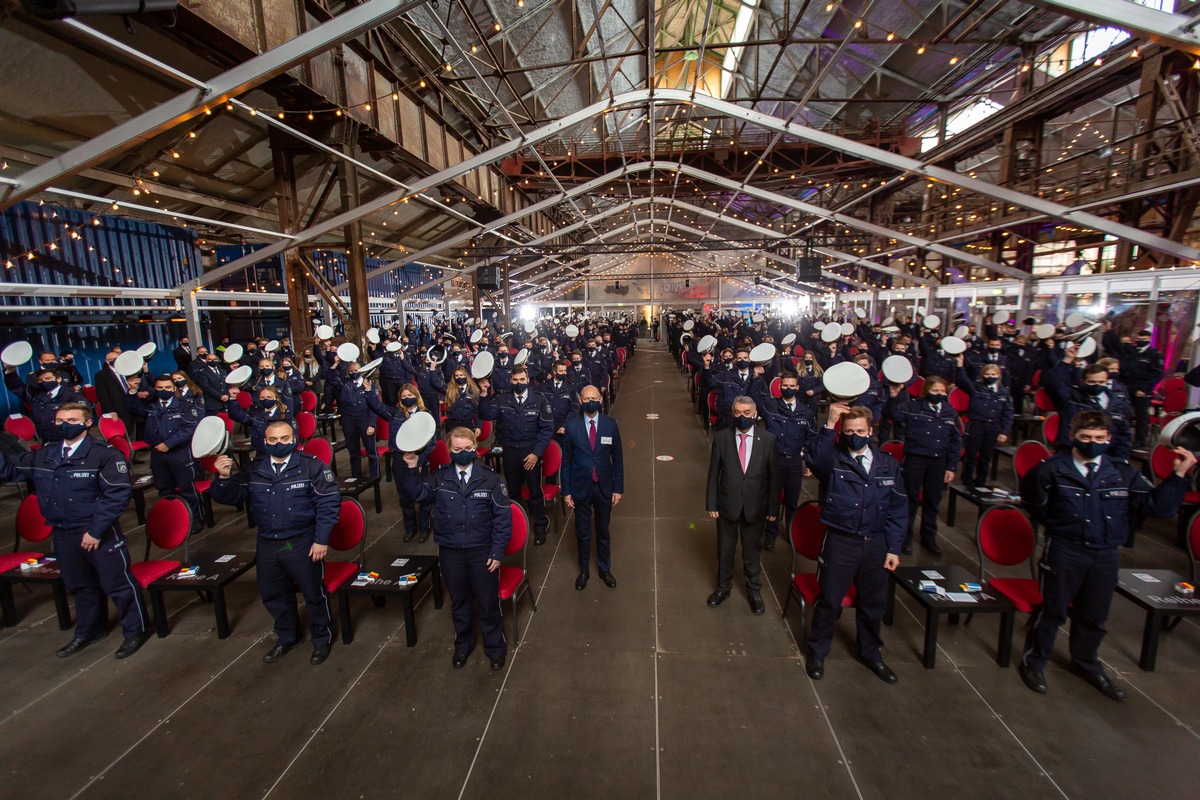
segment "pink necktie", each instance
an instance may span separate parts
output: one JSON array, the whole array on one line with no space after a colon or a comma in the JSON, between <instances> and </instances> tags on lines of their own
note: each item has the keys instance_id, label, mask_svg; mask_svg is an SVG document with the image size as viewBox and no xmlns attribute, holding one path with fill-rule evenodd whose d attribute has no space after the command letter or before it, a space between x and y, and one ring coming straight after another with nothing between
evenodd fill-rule
<instances>
[{"instance_id":1,"label":"pink necktie","mask_svg":"<svg viewBox=\"0 0 1200 800\"><path fill-rule=\"evenodd\" d=\"M747 454L747 444L748 434L739 434L739 457L743 473L746 473L748 461Z\"/></svg>"},{"instance_id":2,"label":"pink necktie","mask_svg":"<svg viewBox=\"0 0 1200 800\"><path fill-rule=\"evenodd\" d=\"M590 420L589 440L591 449L594 454L597 438L596 420ZM598 482L598 476L595 467L593 469L592 478L593 482Z\"/></svg>"}]
</instances>

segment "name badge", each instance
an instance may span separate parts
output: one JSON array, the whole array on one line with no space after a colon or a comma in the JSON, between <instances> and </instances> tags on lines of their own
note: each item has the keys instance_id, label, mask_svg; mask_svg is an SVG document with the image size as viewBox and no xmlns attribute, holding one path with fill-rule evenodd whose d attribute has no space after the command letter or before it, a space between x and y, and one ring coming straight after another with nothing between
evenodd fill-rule
<instances>
[{"instance_id":1,"label":"name badge","mask_svg":"<svg viewBox=\"0 0 1200 800\"><path fill-rule=\"evenodd\" d=\"M489 492L485 491L478 492L472 492L471 497L474 499L488 499L490 496Z\"/></svg>"},{"instance_id":2,"label":"name badge","mask_svg":"<svg viewBox=\"0 0 1200 800\"><path fill-rule=\"evenodd\" d=\"M1116 489L1112 490L1109 490L1103 493L1108 497L1119 498L1126 498L1130 495L1127 489Z\"/></svg>"},{"instance_id":3,"label":"name badge","mask_svg":"<svg viewBox=\"0 0 1200 800\"><path fill-rule=\"evenodd\" d=\"M71 472L69 476L71 478L88 478L92 477L92 473L87 471L81 472Z\"/></svg>"},{"instance_id":4,"label":"name badge","mask_svg":"<svg viewBox=\"0 0 1200 800\"><path fill-rule=\"evenodd\" d=\"M611 445L613 441L611 436L601 436L600 439L600 444L605 445Z\"/></svg>"},{"instance_id":5,"label":"name badge","mask_svg":"<svg viewBox=\"0 0 1200 800\"><path fill-rule=\"evenodd\" d=\"M895 480L892 478L878 478L878 486L883 487L891 487L895 485Z\"/></svg>"},{"instance_id":6,"label":"name badge","mask_svg":"<svg viewBox=\"0 0 1200 800\"><path fill-rule=\"evenodd\" d=\"M300 482L296 483L292 483L286 487L286 491L301 490L307 488L308 484L305 482Z\"/></svg>"}]
</instances>

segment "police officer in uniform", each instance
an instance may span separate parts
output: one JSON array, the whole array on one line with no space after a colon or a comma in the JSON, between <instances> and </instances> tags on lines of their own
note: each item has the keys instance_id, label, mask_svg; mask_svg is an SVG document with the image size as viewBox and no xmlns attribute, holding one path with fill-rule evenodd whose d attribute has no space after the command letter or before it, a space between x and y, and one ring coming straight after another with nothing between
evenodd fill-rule
<instances>
[{"instance_id":1,"label":"police officer in uniform","mask_svg":"<svg viewBox=\"0 0 1200 800\"><path fill-rule=\"evenodd\" d=\"M63 379L59 371L52 367L41 367L32 374L34 379L28 386L16 373L14 367L6 366L4 373L5 383L10 391L30 406L30 412L39 440L44 443L57 441L60 432L57 423L57 410L66 403L88 403L82 395L63 384Z\"/></svg>"},{"instance_id":2,"label":"police officer in uniform","mask_svg":"<svg viewBox=\"0 0 1200 800\"><path fill-rule=\"evenodd\" d=\"M435 541L439 546L439 562L452 603L452 614L456 634L452 665L456 670L464 667L476 643L475 608L484 640L484 649L494 672L503 669L507 648L498 593L498 571L512 533L511 503L504 485L497 474L476 460L477 440L472 430L460 427L448 433L451 463L423 478L418 472L419 454L407 453L402 457L407 468L397 475L398 488L406 502L419 504L434 502L433 523Z\"/></svg>"},{"instance_id":3,"label":"police officer in uniform","mask_svg":"<svg viewBox=\"0 0 1200 800\"><path fill-rule=\"evenodd\" d=\"M274 663L303 641L295 596L296 586L304 596L313 649L310 663L317 666L327 660L333 639L328 598L324 588L324 564L330 535L339 518L340 496L332 470L315 457L296 450L297 439L290 423L276 420L266 428L264 449L247 468L231 478L233 460L226 455L216 458L217 477L209 490L214 501L233 506L249 500L257 524L256 571L259 591L265 607L275 620L276 644L264 656L264 662Z\"/></svg>"},{"instance_id":4,"label":"police officer in uniform","mask_svg":"<svg viewBox=\"0 0 1200 800\"><path fill-rule=\"evenodd\" d=\"M1119 355L1121 373L1130 392L1135 416L1135 429L1134 440L1135 446L1146 446L1149 414L1153 390L1164 375L1164 356L1151 345L1152 333L1148 330L1142 330L1137 333L1134 345L1127 345L1124 352Z\"/></svg>"},{"instance_id":5,"label":"police officer in uniform","mask_svg":"<svg viewBox=\"0 0 1200 800\"><path fill-rule=\"evenodd\" d=\"M799 380L794 373L785 372L780 381L780 398L772 398L765 376L761 376L752 383L750 396L755 400L769 432L775 436L785 508L784 525L785 536L790 534L790 527L795 511L799 506L805 468L803 459L806 449L817 434L817 423L810 406L800 400ZM772 551L778 534L778 519L765 523L763 549Z\"/></svg>"},{"instance_id":6,"label":"police officer in uniform","mask_svg":"<svg viewBox=\"0 0 1200 800\"><path fill-rule=\"evenodd\" d=\"M821 519L827 527L818 562L818 582L822 591L814 609L806 665L807 674L815 681L824 678L824 660L830 650L842 600L851 586L855 586L858 659L883 681L896 684L897 676L882 660L881 622L886 608L888 579L887 573L900 565L899 551L905 536L905 522L908 505L898 461L872 445L872 411L840 402L830 405L827 423L811 443L806 460L824 488ZM840 441L835 443L834 430L840 431Z\"/></svg>"},{"instance_id":7,"label":"police officer in uniform","mask_svg":"<svg viewBox=\"0 0 1200 800\"><path fill-rule=\"evenodd\" d=\"M1058 628L1071 616L1070 653L1073 670L1104 695L1118 701L1125 697L1124 691L1106 676L1098 654L1118 577L1120 547L1131 543L1140 516L1169 517L1177 513L1188 489L1187 472L1197 463L1194 454L1179 447L1174 472L1154 488L1134 467L1107 457L1113 424L1102 411L1086 411L1075 415L1070 422L1071 450L1059 452L1034 468L1022 485L1022 500L1045 532L1046 540L1039 565L1043 603L1031 622L1020 669L1022 680L1034 692L1047 693L1044 669L1050 657Z\"/></svg>"},{"instance_id":8,"label":"police officer in uniform","mask_svg":"<svg viewBox=\"0 0 1200 800\"><path fill-rule=\"evenodd\" d=\"M488 381L481 381L480 419L497 420L496 442L504 449L502 457L509 494L519 496L523 487L527 487L530 495L529 507L535 530L535 545L541 546L546 541L549 523L545 508L541 459L553 436L553 413L547 398L530 389L528 371L523 367L515 367L511 373L512 392L496 397Z\"/></svg>"},{"instance_id":9,"label":"police officer in uniform","mask_svg":"<svg viewBox=\"0 0 1200 800\"><path fill-rule=\"evenodd\" d=\"M153 393L143 391L129 394L126 399L126 406L129 412L146 420L144 440L151 448L150 468L155 488L161 496L177 495L187 503L192 517L192 531L199 529L202 519L199 499L194 483L196 476L196 464L190 445L192 436L202 416L195 403L179 398L171 375L160 375L153 381Z\"/></svg>"},{"instance_id":10,"label":"police officer in uniform","mask_svg":"<svg viewBox=\"0 0 1200 800\"><path fill-rule=\"evenodd\" d=\"M578 394L582 390L568 380L569 363L561 360L554 363L549 379L539 384L538 389L550 404L553 418L552 426L555 440L561 445L567 418L571 415L579 412Z\"/></svg>"},{"instance_id":11,"label":"police officer in uniform","mask_svg":"<svg viewBox=\"0 0 1200 800\"><path fill-rule=\"evenodd\" d=\"M970 421L967 429L963 484L969 488L986 487L988 480L988 475L997 444L1007 443L1014 416L1011 393L1002 383L1001 367L995 362L984 362L980 368L978 381L970 379L963 365L963 355L958 355L957 359L959 364L957 384L971 397L969 412Z\"/></svg>"},{"instance_id":12,"label":"police officer in uniform","mask_svg":"<svg viewBox=\"0 0 1200 800\"><path fill-rule=\"evenodd\" d=\"M13 482L32 480L42 515L51 527L54 552L66 587L74 595L77 621L74 639L56 653L60 657L68 657L107 636L106 595L117 608L125 639L115 656L124 659L137 651L148 638L146 610L140 586L132 573L127 540L121 532L119 518L132 496L128 463L119 451L88 436L94 420L91 408L83 403L65 403L56 410L54 443L20 456L0 456L0 479Z\"/></svg>"}]
</instances>

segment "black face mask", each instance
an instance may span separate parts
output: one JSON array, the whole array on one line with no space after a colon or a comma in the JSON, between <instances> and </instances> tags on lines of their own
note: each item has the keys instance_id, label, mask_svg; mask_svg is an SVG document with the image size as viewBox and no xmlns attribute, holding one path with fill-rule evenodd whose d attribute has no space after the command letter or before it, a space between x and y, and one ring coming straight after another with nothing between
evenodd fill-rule
<instances>
[{"instance_id":1,"label":"black face mask","mask_svg":"<svg viewBox=\"0 0 1200 800\"><path fill-rule=\"evenodd\" d=\"M1150 345L1150 339L1138 339L1137 342L1137 347L1142 348L1146 347Z\"/></svg>"},{"instance_id":2,"label":"black face mask","mask_svg":"<svg viewBox=\"0 0 1200 800\"><path fill-rule=\"evenodd\" d=\"M259 373L265 377L271 375L274 371L273 369L268 367L269 368L260 368Z\"/></svg>"},{"instance_id":3,"label":"black face mask","mask_svg":"<svg viewBox=\"0 0 1200 800\"><path fill-rule=\"evenodd\" d=\"M1102 384L1086 384L1082 387L1086 393L1094 397L1098 397L1102 395L1107 391L1107 387Z\"/></svg>"},{"instance_id":4,"label":"black face mask","mask_svg":"<svg viewBox=\"0 0 1200 800\"><path fill-rule=\"evenodd\" d=\"M565 372L563 373L555 373L555 379L560 382L564 381L567 377Z\"/></svg>"},{"instance_id":5,"label":"black face mask","mask_svg":"<svg viewBox=\"0 0 1200 800\"><path fill-rule=\"evenodd\" d=\"M739 416L734 418L735 425L741 430L747 431L754 427L757 418L751 417Z\"/></svg>"},{"instance_id":6,"label":"black face mask","mask_svg":"<svg viewBox=\"0 0 1200 800\"><path fill-rule=\"evenodd\" d=\"M749 365L749 361L744 359L737 359L734 363L735 368L739 370L744 370L748 369Z\"/></svg>"},{"instance_id":7,"label":"black face mask","mask_svg":"<svg viewBox=\"0 0 1200 800\"><path fill-rule=\"evenodd\" d=\"M467 377L456 377L455 380L456 384L461 387L467 385Z\"/></svg>"},{"instance_id":8,"label":"black face mask","mask_svg":"<svg viewBox=\"0 0 1200 800\"><path fill-rule=\"evenodd\" d=\"M176 387L182 389L187 387L187 380L175 380L173 382Z\"/></svg>"},{"instance_id":9,"label":"black face mask","mask_svg":"<svg viewBox=\"0 0 1200 800\"><path fill-rule=\"evenodd\" d=\"M1000 348L988 348L988 353L991 355L998 355L1002 352Z\"/></svg>"},{"instance_id":10,"label":"black face mask","mask_svg":"<svg viewBox=\"0 0 1200 800\"><path fill-rule=\"evenodd\" d=\"M942 394L930 394L926 397L930 403L936 406L940 404L946 400L946 395Z\"/></svg>"},{"instance_id":11,"label":"black face mask","mask_svg":"<svg viewBox=\"0 0 1200 800\"><path fill-rule=\"evenodd\" d=\"M528 388L528 383L517 383L515 381L512 385L513 390L515 394L522 394L526 392Z\"/></svg>"},{"instance_id":12,"label":"black face mask","mask_svg":"<svg viewBox=\"0 0 1200 800\"><path fill-rule=\"evenodd\" d=\"M411 397L402 397L401 400L402 405L410 408L416 406L417 402L417 398L409 396Z\"/></svg>"},{"instance_id":13,"label":"black face mask","mask_svg":"<svg viewBox=\"0 0 1200 800\"><path fill-rule=\"evenodd\" d=\"M786 399L791 399L797 396L798 392L798 388L788 387L780 388L781 396Z\"/></svg>"}]
</instances>

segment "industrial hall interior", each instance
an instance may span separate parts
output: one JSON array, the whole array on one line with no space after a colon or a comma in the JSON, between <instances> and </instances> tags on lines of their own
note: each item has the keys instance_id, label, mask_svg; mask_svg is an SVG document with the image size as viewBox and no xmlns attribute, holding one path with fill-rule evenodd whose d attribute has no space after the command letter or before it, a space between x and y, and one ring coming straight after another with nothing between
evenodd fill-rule
<instances>
[{"instance_id":1,"label":"industrial hall interior","mask_svg":"<svg viewBox=\"0 0 1200 800\"><path fill-rule=\"evenodd\" d=\"M1176 0L0 0L0 709L0 798L526 798L887 800L971 794L1012 800L1171 797L1195 791L1200 738L1200 1Z\"/></svg>"}]
</instances>

